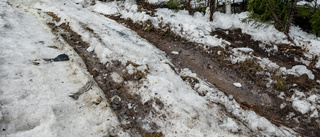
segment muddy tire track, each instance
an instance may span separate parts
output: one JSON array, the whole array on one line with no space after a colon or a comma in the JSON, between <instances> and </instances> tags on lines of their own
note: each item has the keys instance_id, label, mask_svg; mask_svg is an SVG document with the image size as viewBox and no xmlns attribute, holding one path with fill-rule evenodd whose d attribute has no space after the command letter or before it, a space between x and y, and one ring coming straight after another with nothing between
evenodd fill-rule
<instances>
[{"instance_id":1,"label":"muddy tire track","mask_svg":"<svg viewBox=\"0 0 320 137\"><path fill-rule=\"evenodd\" d=\"M139 89L143 80L147 74L148 69L144 71L146 72L138 71L137 73L129 74L125 67L131 64L131 65L136 66L140 66L129 61L125 64L121 64L121 62L116 60L102 64L94 52L88 52L87 49L90 45L90 44L82 40L81 36L71 29L68 23L63 23L57 26L55 22L47 23L47 24L51 29L52 33L58 37L62 37L63 40L76 51L77 54L81 57L85 64L87 69L104 93L106 98L108 99L108 106L114 111L118 118L121 127L125 130L132 136L162 136L162 132L157 132L159 128L156 123L151 122L151 123L146 120L150 115L150 113L156 116L160 115L153 107L153 103L161 109L164 104L157 98L148 100L143 104L141 97L137 94L131 94L127 92L134 89L131 88ZM114 73L118 74L122 78L122 82L117 82L111 77ZM130 87L125 84L129 81L132 82L137 83L135 87ZM46 13L56 21L57 16L51 16L56 14L52 13ZM83 28L88 30L89 33L95 33L89 28L83 25ZM146 125L151 128L148 131L142 127ZM97 106L100 102L95 102ZM128 106L129 103L132 106ZM112 134L107 136L113 136Z\"/></svg>"},{"instance_id":2,"label":"muddy tire track","mask_svg":"<svg viewBox=\"0 0 320 137\"><path fill-rule=\"evenodd\" d=\"M284 100L278 98L276 93L274 87L268 88L256 85L255 77L241 74L244 72L249 73L251 72L239 71L239 69L245 69L238 64L234 65L227 61L225 61L221 55L217 55L218 50L223 54L227 54L221 49L217 48L211 49L212 54L209 54L207 49L178 36L176 36L169 32L165 32L161 30L152 28L153 29L146 29L150 23L145 26L132 22L132 20L124 20L117 16L113 16L105 15L105 16L114 20L119 23L123 23L127 25L127 27L137 32L140 36L148 41L161 50L167 53L168 58L172 59L172 63L179 69L188 68L193 72L198 74L199 77L205 79L216 86L220 90L229 95L232 95L244 109L250 109L254 111L258 114L268 119L269 121L278 126L283 125L292 128L302 135L302 136L307 133L312 136L316 136L320 135L319 125L315 122L315 118L311 118L306 115L304 115L292 108L292 105ZM291 61L292 58L288 58L282 62L280 62L281 66L290 67L296 64L286 64L285 61ZM288 119L287 116L290 112L294 112L296 115L296 119ZM239 82L243 84L242 88L235 87L232 83ZM280 103L288 103L287 107L280 109ZM266 53L257 53L257 55L264 57L269 57ZM276 56L274 56L272 60L276 60ZM255 72L250 74L255 75Z\"/></svg>"}]
</instances>

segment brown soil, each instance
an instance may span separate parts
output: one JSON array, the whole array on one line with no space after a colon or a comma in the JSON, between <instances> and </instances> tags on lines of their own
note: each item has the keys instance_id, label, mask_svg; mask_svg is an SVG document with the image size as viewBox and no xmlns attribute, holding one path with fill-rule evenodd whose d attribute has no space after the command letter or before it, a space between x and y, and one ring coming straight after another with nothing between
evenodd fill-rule
<instances>
[{"instance_id":1,"label":"brown soil","mask_svg":"<svg viewBox=\"0 0 320 137\"><path fill-rule=\"evenodd\" d=\"M315 136L320 136L320 129L315 119L311 118L296 111L291 107L290 103L277 97L278 91L275 90L276 86L268 88L263 83L263 76L256 76L256 71L265 71L257 66L254 60L250 60L233 65L228 61L223 60L229 54L221 48L209 48L212 54L208 54L208 49L205 49L196 43L189 42L183 38L174 35L169 31L163 31L156 29L134 23L130 20L125 20L115 16L106 16L118 22L127 24L127 27L137 32L140 36L148 41L161 50L165 51L175 66L174 67L181 69L188 68L202 78L207 80L220 90L229 95L232 95L244 109L249 109L253 110L258 114L266 118L277 126L283 125L292 128L302 135ZM241 38L241 43L235 44L236 43L233 38L226 39L238 47L245 47L250 42L255 52L255 56L267 57L271 60L276 62L282 66L289 68L299 63L294 63L293 58L289 56L285 57L282 52L278 53L270 57L267 53L258 47L259 42L253 41L251 39L248 35L242 33L241 30L228 30L232 35L236 35ZM290 112L294 112L296 115L292 119L285 118ZM236 82L240 82L243 85L240 89L232 85ZM212 32L220 37L226 37L223 32ZM288 104L285 108L280 109L280 104L285 102ZM174 51L179 51L178 55L171 53ZM221 51L222 55L218 55L216 51ZM282 59L279 60L279 55ZM247 69L257 67L254 69ZM298 121L293 119L299 119Z\"/></svg>"}]
</instances>

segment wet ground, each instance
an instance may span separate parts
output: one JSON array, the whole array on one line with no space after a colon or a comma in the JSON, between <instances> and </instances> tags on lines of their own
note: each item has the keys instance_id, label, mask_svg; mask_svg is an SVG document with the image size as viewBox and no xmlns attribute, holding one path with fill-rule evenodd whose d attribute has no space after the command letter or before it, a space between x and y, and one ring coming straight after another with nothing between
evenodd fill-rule
<instances>
[{"instance_id":1,"label":"wet ground","mask_svg":"<svg viewBox=\"0 0 320 137\"><path fill-rule=\"evenodd\" d=\"M219 47L211 48L201 46L197 46L200 44L190 42L167 31L163 31L154 28L150 29L146 29L148 26L141 25L134 23L130 20L125 20L115 16L106 16L120 23L125 23L128 27L137 32L140 36L148 41L161 50L166 52L168 57L172 60L173 67L178 69L189 68L192 72L197 73L199 77L205 79L219 89L229 95L232 95L243 108L253 110L258 114L268 119L274 124L279 126L282 125L290 127L297 131L302 136L308 133L308 136L319 136L320 134L319 126L314 118L311 118L298 112L289 105L282 109L280 109L280 105L288 102L277 97L279 93L278 88L276 83L270 87L266 86L267 80L265 75L256 75L256 72L260 71L267 72L256 63L255 60L247 60L242 63L231 64L231 62L224 60L229 55L228 48L243 47L249 47L255 50L254 55L264 58L268 58L282 67L286 67L288 69L295 65L301 64L294 61L294 57L302 57L302 48L286 45L281 45L283 49L280 48L278 52L273 55L270 55L258 46L261 42L252 40L250 36L241 32L241 29L230 30L224 30L218 29L211 34L216 35L229 41L232 44L225 50ZM285 96L290 96L294 93L286 86L298 82L299 88L304 91L319 86L314 81L310 81L306 75L303 75L297 78L290 76L285 86L287 91ZM297 115L292 118L287 118L287 116L290 112L293 112ZM238 82L243 83L241 89L232 84ZM320 76L315 69L316 77ZM228 36L225 32L228 31Z\"/></svg>"},{"instance_id":2,"label":"wet ground","mask_svg":"<svg viewBox=\"0 0 320 137\"><path fill-rule=\"evenodd\" d=\"M259 42L251 40L250 36L242 33L240 29L230 30L228 35L222 30L217 29L212 35L216 35L229 41L232 43L226 50L218 47L212 48L201 46L199 44L190 42L167 31L163 31L152 28L147 30L145 26L133 23L131 20L125 20L115 16L106 16L120 23L124 23L130 28L135 31L143 38L147 40L159 49L166 52L169 59L171 59L173 64L172 69L178 71L184 68L188 68L202 78L213 84L215 87L229 95L233 95L242 108L253 110L258 114L266 118L274 124L279 126L282 125L290 127L302 135L320 136L320 129L315 119L306 116L296 111L289 105L280 110L280 104L287 102L277 97L278 93L276 84L270 87L266 87L266 76L262 75L255 75L259 71L265 71L253 60L248 60L242 63L233 64L224 59L229 55L228 48L240 47L249 47L255 50L254 55L261 57L267 57L281 66L289 68L298 64L293 61L295 56L301 56L302 49L283 45L284 49L292 48L290 55L288 56L281 50L274 55L269 56L265 51L259 48ZM131 87L126 86L126 81L133 81L137 86L141 85L140 80L146 77L148 70L138 72L133 74L129 74L125 71L125 67L129 65L135 66L138 65L131 62L123 64L116 60L102 65L93 53L86 50L90 45L82 40L80 35L76 34L65 22L59 26L53 23L49 23L53 33L62 37L81 57L85 63L89 71L94 77L99 86L105 93L111 107L118 116L119 121L130 121L121 125L123 128L130 131L133 136L141 135L146 136L161 136L161 133L151 132L145 132L141 126L146 123L138 119L143 119L151 112L156 115L156 111L150 105L156 103L159 107L163 106L162 102L158 100L150 100L143 104L141 98L137 95L133 95L126 92ZM304 76L296 78L292 77L292 81L301 81L300 88L308 87L313 89L314 83ZM116 73L124 80L120 83L115 82L111 76ZM127 104L135 104L137 112L127 108ZM150 123L151 131L157 131L157 125ZM287 118L288 112L295 112L296 115L292 118ZM242 83L243 86L239 88L232 84L237 82ZM192 84L192 78L182 77L182 79L188 81ZM285 94L290 97L291 92ZM318 72L315 77L319 77ZM200 95L205 97L205 93Z\"/></svg>"}]
</instances>

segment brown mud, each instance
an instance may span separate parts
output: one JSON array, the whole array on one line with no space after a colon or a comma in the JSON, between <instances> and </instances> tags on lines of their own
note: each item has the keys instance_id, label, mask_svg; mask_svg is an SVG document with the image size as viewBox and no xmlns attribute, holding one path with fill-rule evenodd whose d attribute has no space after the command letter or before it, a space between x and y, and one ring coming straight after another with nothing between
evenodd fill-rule
<instances>
[{"instance_id":1,"label":"brown mud","mask_svg":"<svg viewBox=\"0 0 320 137\"><path fill-rule=\"evenodd\" d=\"M253 60L246 60L245 62L232 65L229 61L223 60L230 54L222 48L217 47L213 48L205 48L196 43L190 42L185 39L175 35L169 31L164 31L150 27L150 23L147 22L146 25L142 25L135 23L129 19L122 19L118 16L114 16L104 15L120 23L126 24L128 28L132 29L143 38L147 40L159 49L166 52L168 56L177 69L189 68L192 72L197 73L199 77L207 80L220 90L224 92L228 95L232 95L244 109L249 109L266 118L274 124L278 126L283 125L293 129L302 136L306 135L311 136L320 136L320 129L315 119L304 115L292 108L291 102L278 98L277 83L268 88L266 86L267 81L265 80L266 76L262 75L256 75L256 72L266 72ZM283 55L281 51L276 55L270 56L258 46L259 42L255 41L252 41L248 34L243 34L240 29L228 30L231 34L242 38L240 42L236 42L232 36L226 37L225 33L217 31L211 33L226 39L234 45L230 46L243 47L248 47L247 43L251 43L252 47L255 51L255 56L267 57L271 60L276 62L282 66L289 68L300 63L294 62L292 57ZM288 83L280 84L279 88L284 87L286 90L291 83L279 76L278 83L284 80ZM292 118L287 118L287 116L290 112L294 112L296 115ZM240 89L232 84L238 82L243 85ZM288 105L282 109L279 108L282 103L287 103ZM304 79L303 76L296 78L291 76L294 82L298 79ZM316 85L309 84L311 89ZM180 54L172 54L173 50ZM294 94L289 91L285 94ZM216 54L219 50L220 54Z\"/></svg>"}]
</instances>

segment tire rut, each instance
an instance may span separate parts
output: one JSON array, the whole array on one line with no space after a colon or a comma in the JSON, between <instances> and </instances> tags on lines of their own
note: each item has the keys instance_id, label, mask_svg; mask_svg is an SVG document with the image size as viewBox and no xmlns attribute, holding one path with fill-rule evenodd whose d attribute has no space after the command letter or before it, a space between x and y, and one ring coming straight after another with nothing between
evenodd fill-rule
<instances>
[{"instance_id":1,"label":"tire rut","mask_svg":"<svg viewBox=\"0 0 320 137\"><path fill-rule=\"evenodd\" d=\"M143 71L138 71L137 73L129 74L125 68L129 65L138 66L132 62L128 61L126 64L122 64L120 61L114 60L105 64L101 63L96 54L93 52L86 51L89 46L90 48L90 44L82 40L82 36L73 31L67 23L63 23L57 26L55 23L50 23L46 24L51 28L52 33L61 38L70 46L74 49L77 54L81 57L85 64L87 69L104 93L106 98L108 102L108 106L115 112L119 121L121 128L128 132L132 136L142 136L146 135L151 136L162 136L162 132L157 132L159 127L156 123L145 120L149 117L150 113L154 115L158 114L156 110L153 108L153 104L157 104L159 106L163 105L159 99L151 99L143 103L141 97L137 94L131 94L127 91L135 89L136 91L140 88L142 80L144 79L147 74L147 70ZM117 82L111 77L115 73L120 76L124 80L121 82ZM127 83L128 81L137 83L134 87L129 87ZM85 27L89 32L93 33L91 28ZM146 130L143 126L147 126L151 129ZM128 106L129 103L132 106ZM107 136L113 136L112 134Z\"/></svg>"},{"instance_id":2,"label":"tire rut","mask_svg":"<svg viewBox=\"0 0 320 137\"><path fill-rule=\"evenodd\" d=\"M302 135L306 133L311 133L314 135L320 134L318 131L319 127L315 121L310 121L308 117L301 114L290 106L280 110L280 104L285 103L285 100L279 99L274 91L275 89L272 87L268 89L257 84L258 82L255 77L250 75L249 71L240 71L247 68L242 68L240 64L233 65L223 59L218 59L222 56L215 55L215 53L209 54L207 48L200 46L196 43L189 42L183 38L174 35L169 32L165 32L155 29L145 30L149 26L148 21L146 26L140 25L129 20L122 19L117 16L104 15L120 23L125 24L143 38L147 40L159 49L165 52L177 69L189 68L194 73L198 74L199 77L205 79L221 91L233 96L243 109L250 109L254 111L258 114L268 119L269 121L278 126L284 125L292 128ZM303 122L292 119L287 119L286 117L289 112L295 112L297 116L303 119ZM243 86L239 88L232 84L237 82L241 83ZM224 50L217 48L211 52L216 52L220 51L224 54ZM295 64L290 64L286 65L284 61L282 66L291 67ZM241 74L244 72L249 74L247 75ZM266 56L266 54L261 53L261 55ZM291 58L286 59L291 61ZM256 73L250 73L254 75Z\"/></svg>"}]
</instances>

